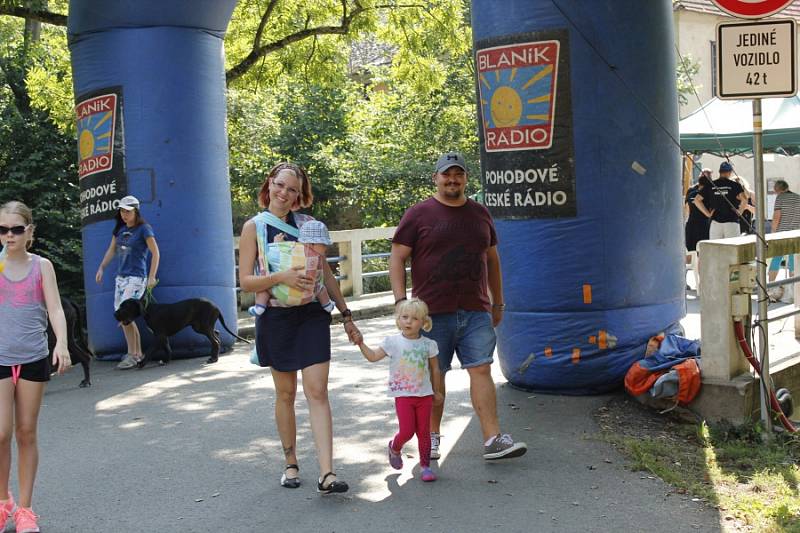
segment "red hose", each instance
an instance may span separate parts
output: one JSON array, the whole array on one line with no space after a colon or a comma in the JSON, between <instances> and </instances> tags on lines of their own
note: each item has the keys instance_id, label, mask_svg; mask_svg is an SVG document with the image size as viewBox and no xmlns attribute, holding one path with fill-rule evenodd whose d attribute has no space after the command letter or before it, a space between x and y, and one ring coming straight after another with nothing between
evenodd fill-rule
<instances>
[{"instance_id":1,"label":"red hose","mask_svg":"<svg viewBox=\"0 0 800 533\"><path fill-rule=\"evenodd\" d=\"M739 321L734 320L734 328L738 342L745 356L751 365L756 371L759 376L764 381L759 361L755 358L745 338L743 324ZM776 412L781 423L785 429L794 434L797 430L784 414L771 386L769 387L770 405L772 410Z\"/></svg>"}]
</instances>

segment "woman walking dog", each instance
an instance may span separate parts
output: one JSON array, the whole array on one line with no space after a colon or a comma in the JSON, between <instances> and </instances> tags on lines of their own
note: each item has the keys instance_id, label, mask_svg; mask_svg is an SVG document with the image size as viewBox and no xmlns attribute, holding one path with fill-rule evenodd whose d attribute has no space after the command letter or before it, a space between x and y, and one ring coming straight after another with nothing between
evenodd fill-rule
<instances>
[{"instance_id":1,"label":"woman walking dog","mask_svg":"<svg viewBox=\"0 0 800 533\"><path fill-rule=\"evenodd\" d=\"M270 368L276 391L275 417L284 452L285 466L280 485L287 488L300 487L299 468L297 463L295 402L298 371L302 373L303 390L308 404L310 422L317 452L320 472L316 490L324 494L347 492L348 484L338 479L333 469L332 420L328 394L328 379L331 355L330 342L331 315L323 309L319 302L315 300L307 304L291 307L269 307L256 318L256 342L259 364ZM271 169L258 194L259 205L267 209L244 224L240 239L239 274L241 290L256 292L268 290L279 283L302 291L312 287L315 281L299 267L277 272L254 272L258 257L280 234L284 240L297 240L298 228L314 218L294 212L311 205L313 198L310 180L302 167L289 163L280 163ZM352 343L361 338L328 263L323 261L325 287L344 318L344 327Z\"/></svg>"},{"instance_id":2,"label":"woman walking dog","mask_svg":"<svg viewBox=\"0 0 800 533\"><path fill-rule=\"evenodd\" d=\"M122 302L131 298L138 299L142 297L146 289L155 286L160 254L152 228L142 217L139 210L140 203L135 196L126 196L120 200L119 209L116 215L116 223L109 246L97 271L95 279L98 284L102 283L104 268L111 261L115 254L119 256L114 295L114 311L118 310ZM135 321L127 325L121 324L127 344L127 353L116 368L127 369L135 367L144 359L139 331ZM147 268L147 255L151 256L149 272Z\"/></svg>"}]
</instances>

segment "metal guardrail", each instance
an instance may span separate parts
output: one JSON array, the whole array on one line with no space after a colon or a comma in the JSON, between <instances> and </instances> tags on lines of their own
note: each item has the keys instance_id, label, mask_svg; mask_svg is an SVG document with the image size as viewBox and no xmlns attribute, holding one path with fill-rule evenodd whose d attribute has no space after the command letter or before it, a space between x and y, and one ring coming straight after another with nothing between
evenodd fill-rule
<instances>
[{"instance_id":1,"label":"metal guardrail","mask_svg":"<svg viewBox=\"0 0 800 533\"><path fill-rule=\"evenodd\" d=\"M362 254L363 242L390 239L394 236L395 227L387 227L385 228L365 228L335 231L330 232L332 242L338 245L339 255L325 258L329 264L338 263L339 267L339 274L335 277L339 281L344 296L360 297L364 294L363 280L389 275L389 270L370 272L363 272L364 261L370 259L377 259L389 257L389 252L372 253ZM238 265L238 252L239 236L234 238L234 247L237 254L237 267ZM405 271L411 271L407 267Z\"/></svg>"}]
</instances>

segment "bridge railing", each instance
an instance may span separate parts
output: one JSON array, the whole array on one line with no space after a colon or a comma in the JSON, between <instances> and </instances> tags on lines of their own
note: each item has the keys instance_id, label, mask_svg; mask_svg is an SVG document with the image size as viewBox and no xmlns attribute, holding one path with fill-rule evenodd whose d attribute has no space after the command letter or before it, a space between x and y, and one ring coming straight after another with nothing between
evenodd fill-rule
<instances>
[{"instance_id":1,"label":"bridge railing","mask_svg":"<svg viewBox=\"0 0 800 533\"><path fill-rule=\"evenodd\" d=\"M375 259L388 258L389 252L365 252L364 244L373 241L390 241L394 234L396 227L376 227L334 231L330 232L331 239L338 251L328 256L327 260L334 270L342 291L345 296L357 298L365 294L365 280L388 276L388 269L365 272L365 264ZM237 274L237 290L239 294L240 307L245 308L253 303L253 294L238 290L238 272ZM236 255L236 263L238 267L238 257L239 237L234 237L234 244ZM337 251L332 246L331 251Z\"/></svg>"}]
</instances>

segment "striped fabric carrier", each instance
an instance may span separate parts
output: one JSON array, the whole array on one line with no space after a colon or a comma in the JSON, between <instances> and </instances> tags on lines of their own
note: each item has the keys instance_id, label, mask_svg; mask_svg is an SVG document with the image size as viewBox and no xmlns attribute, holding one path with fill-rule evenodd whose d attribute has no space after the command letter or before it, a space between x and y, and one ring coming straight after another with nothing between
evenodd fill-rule
<instances>
[{"instance_id":1,"label":"striped fabric carrier","mask_svg":"<svg viewBox=\"0 0 800 533\"><path fill-rule=\"evenodd\" d=\"M294 241L290 241L267 243L267 226L271 225L285 233L297 237L299 233L298 229L286 223L268 212L264 212L255 217L258 251L256 271L259 275L268 272L278 272L298 266L303 267L305 273L315 277L316 282L311 288L304 290L295 289L284 284L278 284L269 289L272 296L269 303L272 306L287 307L307 304L315 299L316 291L322 281L323 272L320 266L319 255L304 244ZM306 215L295 213L294 218L299 227L314 217Z\"/></svg>"},{"instance_id":2,"label":"striped fabric carrier","mask_svg":"<svg viewBox=\"0 0 800 533\"><path fill-rule=\"evenodd\" d=\"M304 305L314 300L316 292L320 285L323 273L319 266L319 256L307 245L297 242L279 242L269 244L267 254L268 265L271 272L283 271L298 266L303 268L303 273L314 276L315 282L313 286L305 290L300 290L284 284L278 284L269 289L273 297L270 300L270 305L282 307Z\"/></svg>"}]
</instances>

